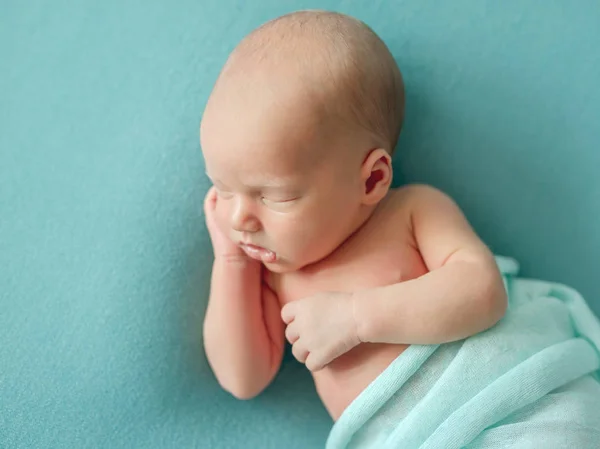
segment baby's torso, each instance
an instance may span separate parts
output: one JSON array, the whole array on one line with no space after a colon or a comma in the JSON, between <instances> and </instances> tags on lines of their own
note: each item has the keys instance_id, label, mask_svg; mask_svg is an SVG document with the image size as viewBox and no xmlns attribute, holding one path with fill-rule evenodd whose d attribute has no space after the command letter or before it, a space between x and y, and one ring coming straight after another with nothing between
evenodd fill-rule
<instances>
[{"instance_id":1,"label":"baby's torso","mask_svg":"<svg viewBox=\"0 0 600 449\"><path fill-rule=\"evenodd\" d=\"M356 291L406 281L420 276L427 271L414 243L409 215L402 203L403 201L401 193L392 192L388 200L355 235L326 260L314 266L309 270L272 277L271 283L279 298L281 305L324 291ZM403 345L373 344L361 344L332 362L326 367L313 375L317 390L325 406L335 420L341 413L357 395L385 369L407 347Z\"/></svg>"}]
</instances>

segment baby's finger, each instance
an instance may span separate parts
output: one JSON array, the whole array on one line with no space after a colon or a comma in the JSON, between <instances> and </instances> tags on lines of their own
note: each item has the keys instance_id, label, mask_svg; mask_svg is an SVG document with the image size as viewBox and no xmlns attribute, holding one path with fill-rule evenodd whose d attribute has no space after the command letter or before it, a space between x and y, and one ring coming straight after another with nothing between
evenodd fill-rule
<instances>
[{"instance_id":1,"label":"baby's finger","mask_svg":"<svg viewBox=\"0 0 600 449\"><path fill-rule=\"evenodd\" d=\"M297 341L299 337L299 333L295 326L293 322L287 326L285 332L285 336L287 341L291 344L293 344Z\"/></svg>"},{"instance_id":2,"label":"baby's finger","mask_svg":"<svg viewBox=\"0 0 600 449\"><path fill-rule=\"evenodd\" d=\"M309 354L309 351L302 345L300 340L297 340L292 347L292 353L297 360L302 363L306 363L305 362Z\"/></svg>"},{"instance_id":3,"label":"baby's finger","mask_svg":"<svg viewBox=\"0 0 600 449\"><path fill-rule=\"evenodd\" d=\"M320 353L311 352L307 357L305 362L305 366L312 372L318 371L324 368L327 362L323 357L318 354Z\"/></svg>"},{"instance_id":4,"label":"baby's finger","mask_svg":"<svg viewBox=\"0 0 600 449\"><path fill-rule=\"evenodd\" d=\"M216 206L217 194L216 190L214 186L212 186L208 191L205 197L204 204L204 208L205 212L206 212L214 210L215 206Z\"/></svg>"},{"instance_id":5,"label":"baby's finger","mask_svg":"<svg viewBox=\"0 0 600 449\"><path fill-rule=\"evenodd\" d=\"M295 316L295 307L292 303L288 303L282 308L281 313L281 317L283 321L287 324L289 324L294 320Z\"/></svg>"}]
</instances>

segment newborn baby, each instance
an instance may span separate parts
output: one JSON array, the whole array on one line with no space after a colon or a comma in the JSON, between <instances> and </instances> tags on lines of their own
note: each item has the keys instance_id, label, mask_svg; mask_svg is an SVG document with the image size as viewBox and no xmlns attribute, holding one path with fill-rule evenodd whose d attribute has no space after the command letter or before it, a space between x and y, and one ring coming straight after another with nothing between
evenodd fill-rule
<instances>
[{"instance_id":1,"label":"newborn baby","mask_svg":"<svg viewBox=\"0 0 600 449\"><path fill-rule=\"evenodd\" d=\"M286 339L292 344L293 355L311 371L320 397L334 420L377 376L411 344L440 344L462 339L492 327L504 315L508 298L493 255L476 235L455 203L443 193L429 186L413 185L391 190L392 157L402 125L404 113L404 91L401 73L385 44L362 22L341 14L319 11L304 11L285 15L258 28L242 41L228 59L209 98L201 123L201 145L208 175L213 184L205 199L205 215L215 254L209 301L204 324L204 341L207 358L221 386L239 399L253 398L269 385L280 367Z\"/></svg>"}]
</instances>

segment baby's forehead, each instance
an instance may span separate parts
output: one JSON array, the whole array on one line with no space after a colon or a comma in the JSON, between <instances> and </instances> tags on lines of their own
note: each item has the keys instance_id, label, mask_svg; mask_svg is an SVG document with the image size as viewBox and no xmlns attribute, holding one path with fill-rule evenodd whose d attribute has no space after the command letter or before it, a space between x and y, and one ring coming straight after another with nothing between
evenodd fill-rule
<instances>
[{"instance_id":1,"label":"baby's forehead","mask_svg":"<svg viewBox=\"0 0 600 449\"><path fill-rule=\"evenodd\" d=\"M243 152L261 159L268 158L285 161L291 160L298 165L315 151L322 151L329 137L333 132L331 121L319 102L312 100L299 89L287 85L284 89L278 90L274 87L262 86L251 91L242 89L234 85L222 85L219 93L212 96L202 118L201 131L202 145L232 154Z\"/></svg>"}]
</instances>

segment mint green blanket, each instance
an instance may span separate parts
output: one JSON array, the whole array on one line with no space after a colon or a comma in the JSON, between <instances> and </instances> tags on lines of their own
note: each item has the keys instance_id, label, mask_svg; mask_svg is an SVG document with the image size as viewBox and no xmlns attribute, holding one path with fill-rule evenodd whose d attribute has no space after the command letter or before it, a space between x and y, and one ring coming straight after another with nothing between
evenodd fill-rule
<instances>
[{"instance_id":1,"label":"mint green blanket","mask_svg":"<svg viewBox=\"0 0 600 449\"><path fill-rule=\"evenodd\" d=\"M450 449L455 448L574 448L583 449L600 448L600 323L577 292L563 285L517 277L518 265L514 260L498 256L497 261L503 274L509 297L509 309L504 319L492 329L463 341L437 346L411 346L402 354L348 407L332 428L327 443L327 449L354 448Z\"/></svg>"}]
</instances>

